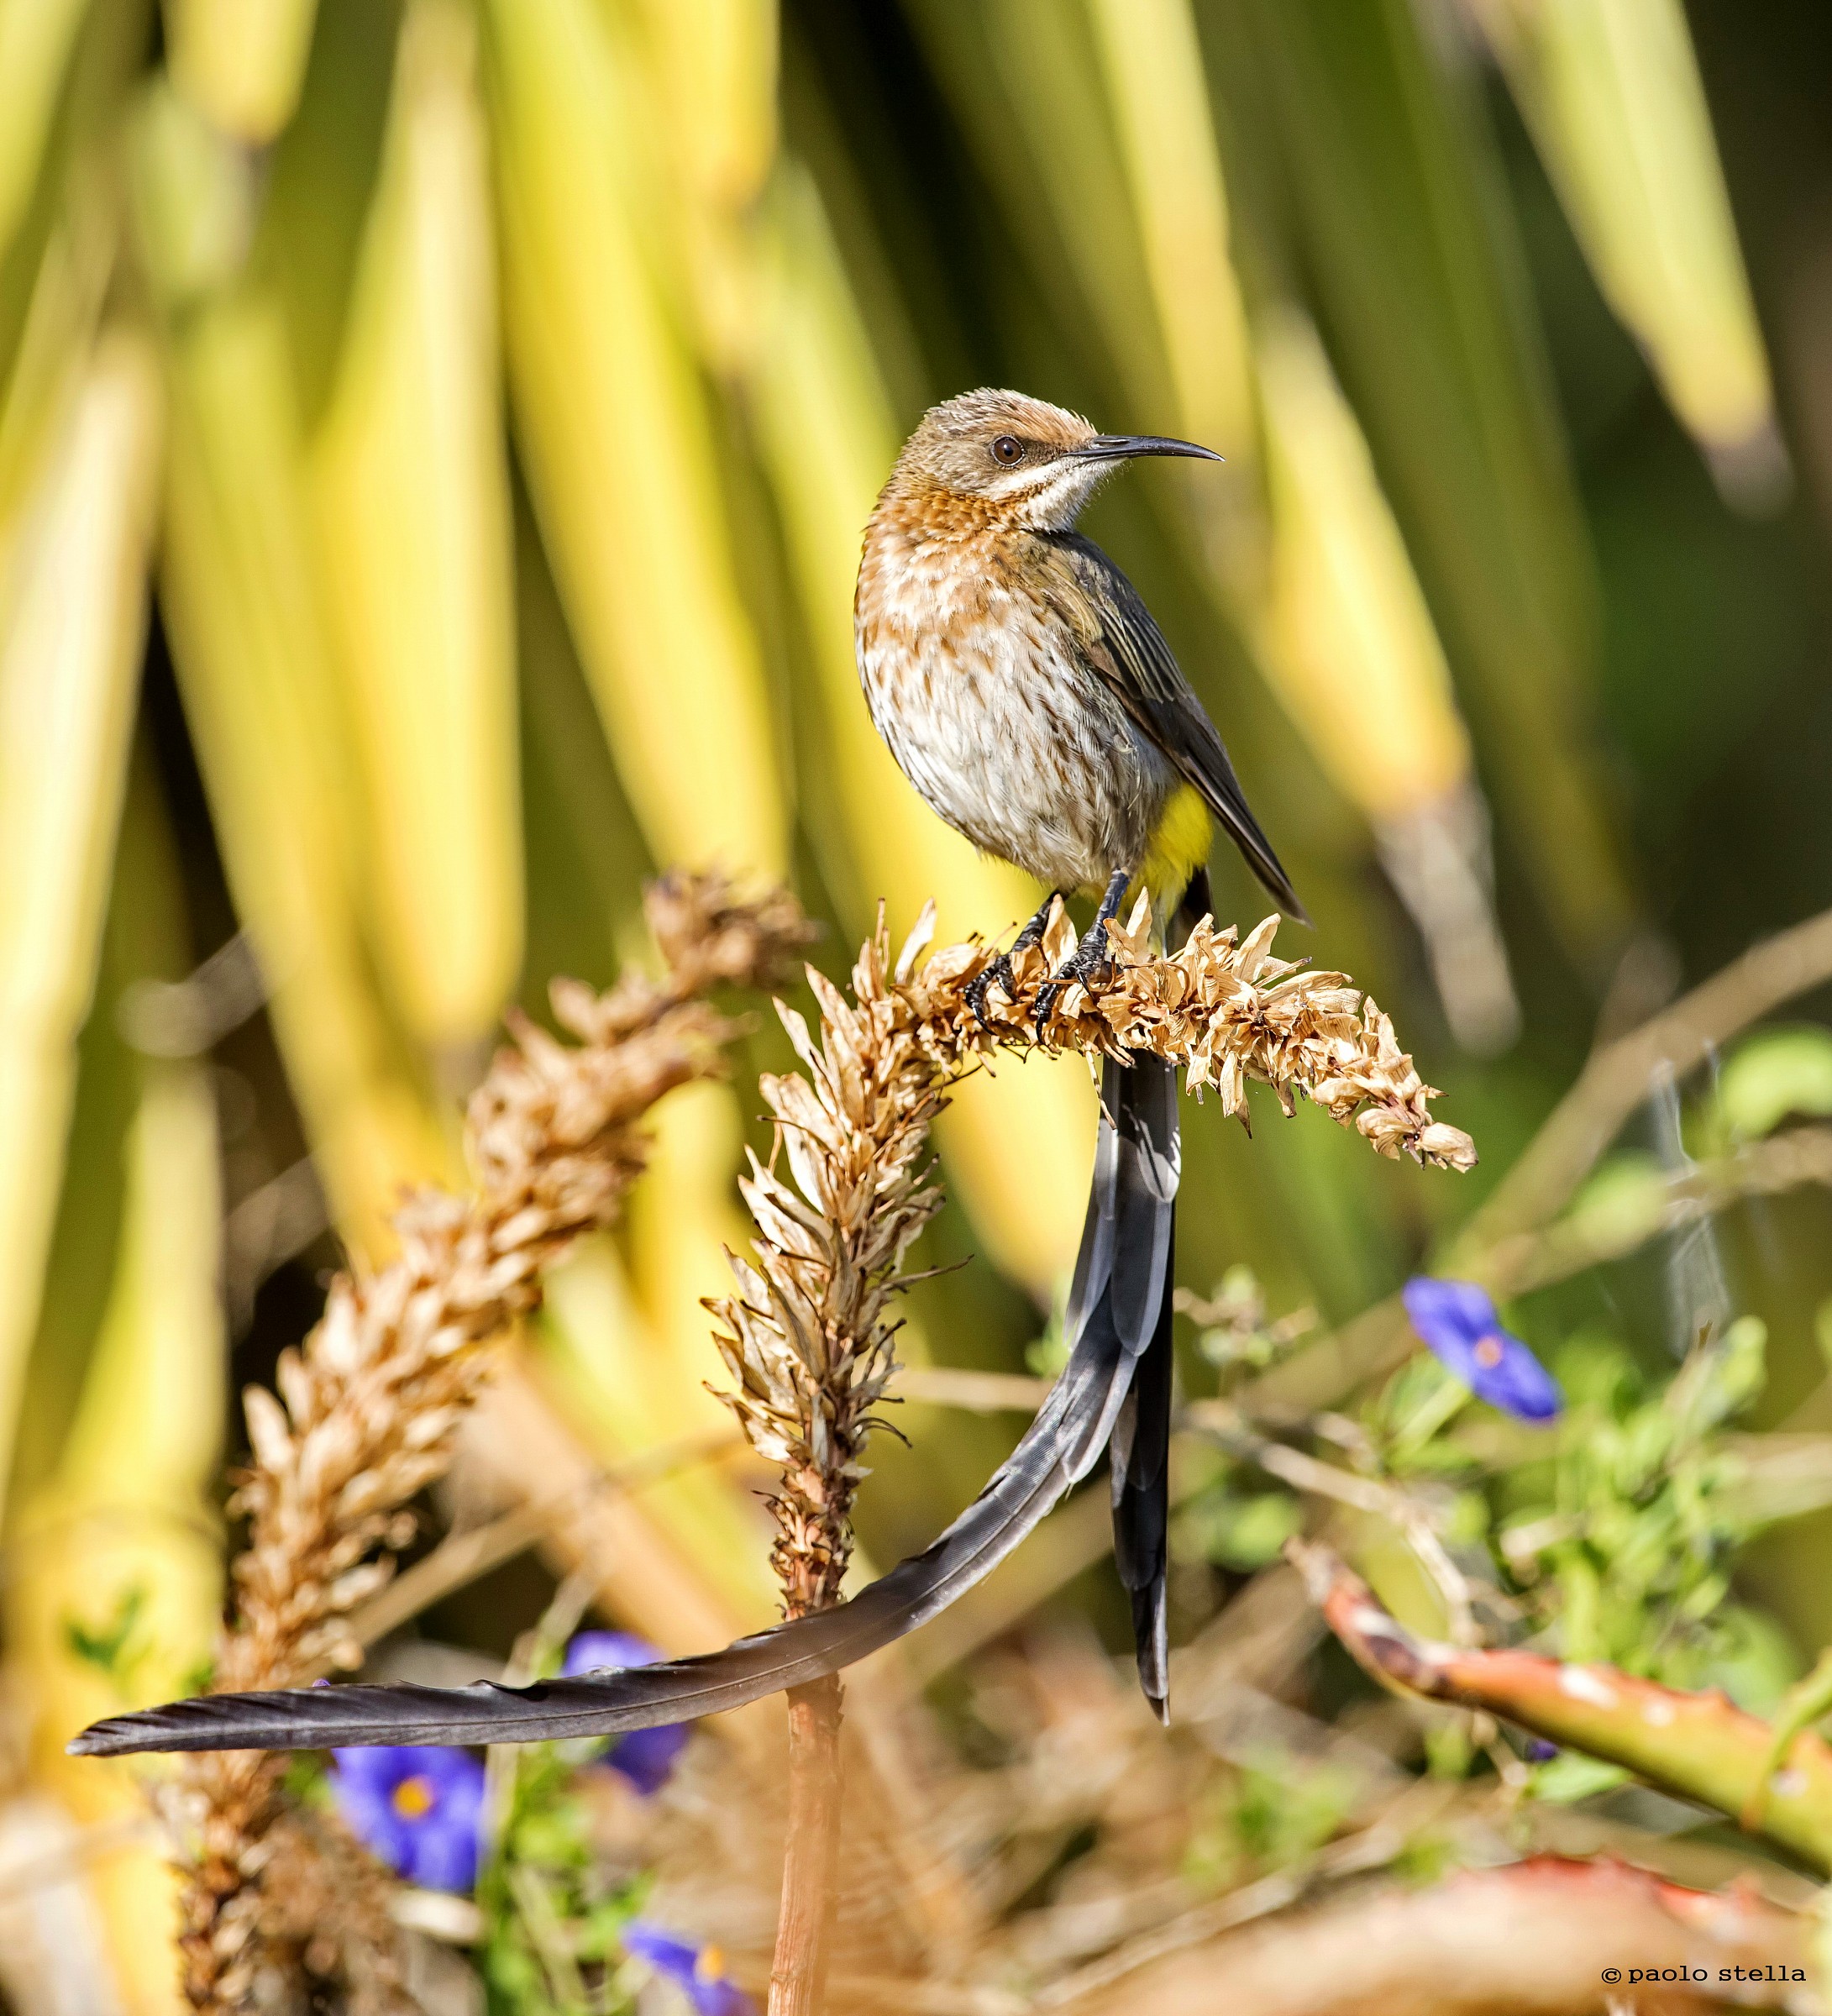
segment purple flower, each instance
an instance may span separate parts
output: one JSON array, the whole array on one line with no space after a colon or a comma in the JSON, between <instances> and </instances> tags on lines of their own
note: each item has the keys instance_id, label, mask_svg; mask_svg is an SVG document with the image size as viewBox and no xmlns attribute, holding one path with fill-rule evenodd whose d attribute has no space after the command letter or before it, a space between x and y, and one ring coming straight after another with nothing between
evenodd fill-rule
<instances>
[{"instance_id":1,"label":"purple flower","mask_svg":"<svg viewBox=\"0 0 1832 2016\"><path fill-rule=\"evenodd\" d=\"M1528 1761L1542 1764L1553 1761L1560 1754L1556 1746L1541 1738L1529 1737L1525 1743L1525 1755Z\"/></svg>"},{"instance_id":2,"label":"purple flower","mask_svg":"<svg viewBox=\"0 0 1832 2016\"><path fill-rule=\"evenodd\" d=\"M485 1780L482 1763L465 1750L422 1746L378 1746L339 1749L333 1783L339 1811L352 1830L381 1861L412 1882L428 1888L459 1893L470 1891L475 1880Z\"/></svg>"},{"instance_id":3,"label":"purple flower","mask_svg":"<svg viewBox=\"0 0 1832 2016\"><path fill-rule=\"evenodd\" d=\"M685 1990L698 2016L756 2016L756 2003L727 1976L720 1949L711 1945L697 1945L655 1926L633 1920L622 1928L621 1937L626 1952L680 1984Z\"/></svg>"},{"instance_id":4,"label":"purple flower","mask_svg":"<svg viewBox=\"0 0 1832 2016\"><path fill-rule=\"evenodd\" d=\"M1416 1276L1403 1289L1403 1302L1415 1331L1442 1363L1484 1401L1520 1419L1546 1420L1559 1413L1563 1399L1557 1384L1525 1344L1504 1330L1491 1296L1475 1284Z\"/></svg>"},{"instance_id":5,"label":"purple flower","mask_svg":"<svg viewBox=\"0 0 1832 2016\"><path fill-rule=\"evenodd\" d=\"M691 1730L687 1724L675 1724L633 1730L615 1740L602 1761L624 1777L643 1796L653 1796L667 1781ZM576 1635L567 1646L562 1672L567 1678L604 1670L618 1670L657 1663L665 1656L658 1648L633 1634L613 1631L587 1631Z\"/></svg>"},{"instance_id":6,"label":"purple flower","mask_svg":"<svg viewBox=\"0 0 1832 2016\"><path fill-rule=\"evenodd\" d=\"M571 1677L600 1671L614 1671L658 1663L664 1656L659 1648L635 1634L611 1630L587 1630L576 1634L566 1646L562 1670L564 1677Z\"/></svg>"}]
</instances>

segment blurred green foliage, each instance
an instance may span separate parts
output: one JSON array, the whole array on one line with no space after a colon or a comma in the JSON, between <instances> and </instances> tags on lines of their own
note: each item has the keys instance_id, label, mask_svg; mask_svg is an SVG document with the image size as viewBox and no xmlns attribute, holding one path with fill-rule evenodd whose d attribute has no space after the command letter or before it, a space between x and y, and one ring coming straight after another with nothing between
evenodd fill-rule
<instances>
[{"instance_id":1,"label":"blurred green foliage","mask_svg":"<svg viewBox=\"0 0 1832 2016\"><path fill-rule=\"evenodd\" d=\"M580 1779L581 1746L535 1745L512 1752L502 1768L507 1780L491 1856L480 1873L476 1895L484 1923L477 1960L492 2010L598 2011L624 2007L627 1998L617 1978L622 1929L640 1908L643 1889L639 1877L607 1878L592 1838L587 1802Z\"/></svg>"}]
</instances>

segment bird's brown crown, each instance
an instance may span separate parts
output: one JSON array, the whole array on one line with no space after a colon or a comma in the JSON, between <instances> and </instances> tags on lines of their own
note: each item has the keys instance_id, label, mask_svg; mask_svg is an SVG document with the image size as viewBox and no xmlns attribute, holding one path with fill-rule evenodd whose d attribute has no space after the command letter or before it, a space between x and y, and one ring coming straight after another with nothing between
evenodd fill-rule
<instances>
[{"instance_id":1,"label":"bird's brown crown","mask_svg":"<svg viewBox=\"0 0 1832 2016\"><path fill-rule=\"evenodd\" d=\"M1024 530L1040 533L1067 531L1099 484L1121 462L1142 456L1176 456L1220 460L1213 449L1166 436L1097 434L1086 420L1071 412L1014 391L980 389L931 408L906 444L879 501L874 527L889 518L921 526L920 538Z\"/></svg>"},{"instance_id":2,"label":"bird's brown crown","mask_svg":"<svg viewBox=\"0 0 1832 2016\"><path fill-rule=\"evenodd\" d=\"M929 409L902 449L885 496L947 516L1007 520L1040 529L1067 527L1112 465L1087 456L1096 432L1087 420L1071 412L1013 391L982 389L958 396Z\"/></svg>"}]
</instances>

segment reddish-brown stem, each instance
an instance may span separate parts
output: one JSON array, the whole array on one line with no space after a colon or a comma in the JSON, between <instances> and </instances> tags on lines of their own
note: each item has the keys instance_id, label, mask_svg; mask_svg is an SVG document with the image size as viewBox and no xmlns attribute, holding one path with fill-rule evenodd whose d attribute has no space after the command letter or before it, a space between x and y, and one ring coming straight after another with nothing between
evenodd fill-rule
<instances>
[{"instance_id":1,"label":"reddish-brown stem","mask_svg":"<svg viewBox=\"0 0 1832 2016\"><path fill-rule=\"evenodd\" d=\"M778 1930L769 1987L769 2016L819 2016L822 2011L837 1869L841 1780L840 1743L842 1689L837 1675L789 1691L789 1801Z\"/></svg>"}]
</instances>

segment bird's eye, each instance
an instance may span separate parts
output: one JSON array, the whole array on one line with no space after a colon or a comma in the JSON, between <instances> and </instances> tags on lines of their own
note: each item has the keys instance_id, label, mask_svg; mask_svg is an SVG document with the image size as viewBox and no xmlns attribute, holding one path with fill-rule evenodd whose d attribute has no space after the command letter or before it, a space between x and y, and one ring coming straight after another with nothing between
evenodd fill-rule
<instances>
[{"instance_id":1,"label":"bird's eye","mask_svg":"<svg viewBox=\"0 0 1832 2016\"><path fill-rule=\"evenodd\" d=\"M1021 443L1014 437L1007 435L997 438L991 444L991 454L999 463L1008 467L1015 465L1022 459L1024 450Z\"/></svg>"}]
</instances>

